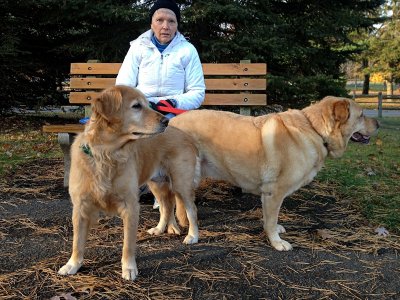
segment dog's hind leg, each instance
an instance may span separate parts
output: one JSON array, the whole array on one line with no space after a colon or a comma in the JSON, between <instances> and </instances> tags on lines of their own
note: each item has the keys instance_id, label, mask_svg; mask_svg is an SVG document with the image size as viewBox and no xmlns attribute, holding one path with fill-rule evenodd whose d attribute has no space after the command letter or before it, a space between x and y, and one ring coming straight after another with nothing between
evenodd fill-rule
<instances>
[{"instance_id":1,"label":"dog's hind leg","mask_svg":"<svg viewBox=\"0 0 400 300\"><path fill-rule=\"evenodd\" d=\"M182 200L181 199L176 197L176 216L178 220L180 226L185 227L187 227L188 226L188 222L186 210L185 206Z\"/></svg>"},{"instance_id":2,"label":"dog's hind leg","mask_svg":"<svg viewBox=\"0 0 400 300\"><path fill-rule=\"evenodd\" d=\"M93 212L85 212L85 207L81 206L74 205L73 210L72 216L73 228L73 247L71 256L68 262L64 266L59 269L58 274L63 275L71 275L76 273L83 264L84 252L84 246L87 239L88 233L90 228Z\"/></svg>"},{"instance_id":3,"label":"dog's hind leg","mask_svg":"<svg viewBox=\"0 0 400 300\"><path fill-rule=\"evenodd\" d=\"M186 168L176 168L175 172L172 172L173 175L172 180L172 187L176 197L177 215L181 225L185 225L187 219L189 225L188 233L183 242L186 244L193 244L198 242L199 236L197 213L197 208L195 204L195 187L197 187L201 178L200 159L196 154L196 150L194 153L186 152L191 155L183 159L186 163ZM186 218L184 214L183 206L186 211ZM182 180L184 178L187 180Z\"/></svg>"},{"instance_id":4,"label":"dog's hind leg","mask_svg":"<svg viewBox=\"0 0 400 300\"><path fill-rule=\"evenodd\" d=\"M287 251L292 249L291 244L284 240L280 238L279 233L284 233L285 231L284 227L277 224L279 212L282 203L285 195L280 194L276 189L271 192L263 192L261 198L262 196L263 219L264 225L264 229L268 237L271 244L276 250L283 251Z\"/></svg>"},{"instance_id":5,"label":"dog's hind leg","mask_svg":"<svg viewBox=\"0 0 400 300\"><path fill-rule=\"evenodd\" d=\"M174 216L175 197L173 193L169 187L169 183L163 182L149 182L148 184L150 189L154 195L158 199L160 206L160 217L159 222L157 226L148 230L147 232L152 235L159 235L165 232L167 225L168 227L168 234L175 234L179 235L181 233Z\"/></svg>"},{"instance_id":6,"label":"dog's hind leg","mask_svg":"<svg viewBox=\"0 0 400 300\"><path fill-rule=\"evenodd\" d=\"M171 193L170 192L168 199L169 205L169 210L166 211L167 214L168 212L169 218L167 230L167 231L169 234L173 234L180 235L181 233L181 231L176 221L175 215L174 213L174 209L176 201L175 202L176 197L175 194Z\"/></svg>"},{"instance_id":7,"label":"dog's hind leg","mask_svg":"<svg viewBox=\"0 0 400 300\"><path fill-rule=\"evenodd\" d=\"M194 201L194 192L195 191L191 190L181 194L182 193L176 192L176 197L179 201L183 202L186 209L187 217L189 222L189 226L188 233L183 242L183 243L188 244L193 244L198 242L199 236L198 224L197 215L197 208Z\"/></svg>"}]
</instances>

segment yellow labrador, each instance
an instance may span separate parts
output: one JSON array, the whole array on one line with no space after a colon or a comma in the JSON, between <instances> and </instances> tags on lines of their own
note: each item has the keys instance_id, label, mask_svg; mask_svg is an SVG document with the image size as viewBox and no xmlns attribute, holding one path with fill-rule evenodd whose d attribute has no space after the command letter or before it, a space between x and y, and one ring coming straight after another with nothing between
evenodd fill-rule
<instances>
[{"instance_id":1,"label":"yellow labrador","mask_svg":"<svg viewBox=\"0 0 400 300\"><path fill-rule=\"evenodd\" d=\"M171 120L169 125L184 131L194 139L200 153L202 176L225 180L250 192L261 196L263 215L264 229L272 246L280 251L293 249L290 244L280 238L279 234L285 232L285 228L277 223L279 211L284 198L310 182L321 168L327 156L340 157L346 149L349 140L352 136L360 141L366 142L379 126L378 121L364 116L361 107L349 99L332 97L326 97L321 101L302 110L294 110L257 117L242 116L234 113L208 110L200 110L187 112ZM177 215L181 224L185 222L181 203L177 201Z\"/></svg>"},{"instance_id":2,"label":"yellow labrador","mask_svg":"<svg viewBox=\"0 0 400 300\"><path fill-rule=\"evenodd\" d=\"M144 95L138 90L123 86L115 86L104 91L92 104L92 116L83 133L79 134L73 143L71 153L72 157L69 184L69 191L73 205L72 219L73 223L73 245L71 258L58 272L63 275L75 274L83 263L84 246L91 224L96 218L100 210L110 214L117 214L123 219L124 237L122 256L122 278L134 281L138 273L135 255L139 213L138 188L155 175L162 173L165 179L158 183L152 182L151 186L160 198L176 197L183 202L188 210L189 232L184 242L188 244L198 242L197 213L194 203L194 190L199 173L197 150L189 136L174 128L167 128L168 121L160 114L151 109ZM150 230L153 235L164 232L167 225L170 233L180 233L174 219L161 219L157 227ZM167 205L173 201L163 201L161 212L165 217L174 208Z\"/></svg>"}]
</instances>

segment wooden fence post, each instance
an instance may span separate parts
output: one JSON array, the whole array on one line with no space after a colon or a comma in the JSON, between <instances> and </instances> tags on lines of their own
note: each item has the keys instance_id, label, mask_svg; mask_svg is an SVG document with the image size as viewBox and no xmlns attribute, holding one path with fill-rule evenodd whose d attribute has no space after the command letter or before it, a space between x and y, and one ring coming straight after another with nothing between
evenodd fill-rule
<instances>
[{"instance_id":1,"label":"wooden fence post","mask_svg":"<svg viewBox=\"0 0 400 300\"><path fill-rule=\"evenodd\" d=\"M382 92L379 92L378 95L378 117L381 118L382 118L382 105L383 97Z\"/></svg>"}]
</instances>

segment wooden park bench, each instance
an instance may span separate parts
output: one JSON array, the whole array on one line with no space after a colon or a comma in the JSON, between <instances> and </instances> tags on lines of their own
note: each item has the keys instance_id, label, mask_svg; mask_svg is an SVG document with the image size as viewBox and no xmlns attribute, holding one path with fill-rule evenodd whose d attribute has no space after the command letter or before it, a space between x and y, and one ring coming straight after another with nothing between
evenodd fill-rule
<instances>
[{"instance_id":1,"label":"wooden park bench","mask_svg":"<svg viewBox=\"0 0 400 300\"><path fill-rule=\"evenodd\" d=\"M251 63L244 61L238 63L208 63L202 64L205 78L206 90L205 100L202 106L218 106L227 107L229 106L240 107L240 113L246 115L250 115L252 107L267 105L266 86L266 81L267 67L265 63ZM81 105L85 106L85 116L90 116L90 103L102 90L111 86L115 85L115 79L121 65L120 63L71 63L71 75L69 89L69 103L72 105ZM84 125L78 124L67 124L63 125L47 125L43 126L43 131L50 133L57 133L59 142L64 155L64 186L68 186L70 165L70 147L76 134L83 131Z\"/></svg>"}]
</instances>

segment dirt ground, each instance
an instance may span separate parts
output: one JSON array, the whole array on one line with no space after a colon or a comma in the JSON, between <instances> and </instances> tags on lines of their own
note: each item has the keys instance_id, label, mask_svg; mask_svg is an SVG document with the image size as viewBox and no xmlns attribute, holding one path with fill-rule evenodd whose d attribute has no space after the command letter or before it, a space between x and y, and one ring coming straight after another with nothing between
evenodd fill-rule
<instances>
[{"instance_id":1,"label":"dirt ground","mask_svg":"<svg viewBox=\"0 0 400 300\"><path fill-rule=\"evenodd\" d=\"M122 226L119 218L103 216L91 233L86 249L84 265L76 275L67 277L57 275L57 270L68 260L72 244L71 206L67 190L63 188L63 165L61 159L39 159L19 167L0 180L0 299L357 299L400 299L400 238L392 233L386 237L379 236L352 205L351 200L337 194L334 186L324 186L316 181L286 199L280 213L280 222L288 230L282 237L293 244L294 250L287 252L279 252L271 248L262 229L261 203L258 197L243 193L240 189L221 182L204 181L196 193L200 231L200 239L198 244L187 246L182 243L184 236L171 236L166 234L158 237L149 236L145 231L157 224L159 212L152 209L152 200L149 196L141 198L141 208L137 258L139 275L135 282L124 281L121 277Z\"/></svg>"}]
</instances>

